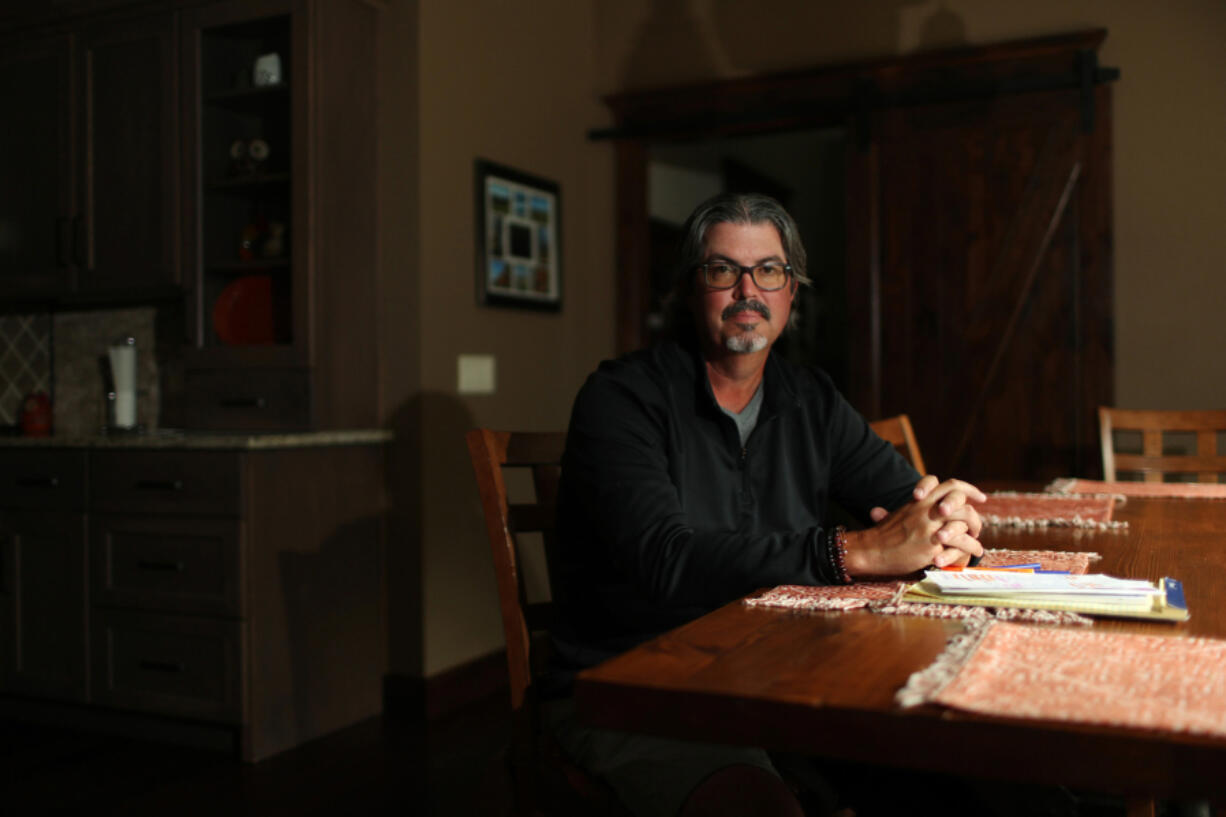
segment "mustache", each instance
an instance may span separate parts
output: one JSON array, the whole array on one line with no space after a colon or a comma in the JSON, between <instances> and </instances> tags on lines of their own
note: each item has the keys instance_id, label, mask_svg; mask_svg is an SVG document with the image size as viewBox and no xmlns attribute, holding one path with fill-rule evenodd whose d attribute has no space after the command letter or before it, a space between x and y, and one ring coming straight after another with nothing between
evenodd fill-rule
<instances>
[{"instance_id":1,"label":"mustache","mask_svg":"<svg viewBox=\"0 0 1226 817\"><path fill-rule=\"evenodd\" d=\"M765 320L770 320L771 316L771 312L768 306L759 301L754 300L736 301L726 307L721 314L721 320L727 320L742 312L751 311L758 312Z\"/></svg>"}]
</instances>

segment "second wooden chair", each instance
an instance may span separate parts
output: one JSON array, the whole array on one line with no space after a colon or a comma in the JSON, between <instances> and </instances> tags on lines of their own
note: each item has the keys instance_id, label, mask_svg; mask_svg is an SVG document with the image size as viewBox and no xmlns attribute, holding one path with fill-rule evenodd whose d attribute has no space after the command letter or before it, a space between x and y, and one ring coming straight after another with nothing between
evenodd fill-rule
<instances>
[{"instance_id":1,"label":"second wooden chair","mask_svg":"<svg viewBox=\"0 0 1226 817\"><path fill-rule=\"evenodd\" d=\"M1165 475L1193 475L1198 482L1219 482L1226 473L1226 454L1221 453L1218 444L1219 434L1226 432L1226 410L1136 410L1099 407L1101 451L1105 481L1116 481L1120 472L1140 472L1145 482L1162 482ZM1141 453L1124 453L1116 447L1115 431L1140 432L1141 438ZM1166 435L1173 432L1195 435L1195 452L1174 451L1166 440Z\"/></svg>"}]
</instances>

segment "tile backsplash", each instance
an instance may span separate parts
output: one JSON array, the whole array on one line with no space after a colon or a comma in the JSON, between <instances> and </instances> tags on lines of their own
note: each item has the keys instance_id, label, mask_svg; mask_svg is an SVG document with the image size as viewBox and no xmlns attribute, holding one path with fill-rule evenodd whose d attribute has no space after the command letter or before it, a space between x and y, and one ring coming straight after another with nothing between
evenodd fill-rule
<instances>
[{"instance_id":1,"label":"tile backsplash","mask_svg":"<svg viewBox=\"0 0 1226 817\"><path fill-rule=\"evenodd\" d=\"M17 423L25 396L36 391L52 392L52 321L49 313L27 315L0 315L0 425L12 426Z\"/></svg>"},{"instance_id":2,"label":"tile backsplash","mask_svg":"<svg viewBox=\"0 0 1226 817\"><path fill-rule=\"evenodd\" d=\"M106 421L106 404L102 372L99 361L110 345L125 336L134 337L137 350L137 423L147 429L157 428L159 423L159 374L156 347L156 310L151 307L59 313L53 316L54 356L54 426L56 434L90 434L100 432Z\"/></svg>"}]
</instances>

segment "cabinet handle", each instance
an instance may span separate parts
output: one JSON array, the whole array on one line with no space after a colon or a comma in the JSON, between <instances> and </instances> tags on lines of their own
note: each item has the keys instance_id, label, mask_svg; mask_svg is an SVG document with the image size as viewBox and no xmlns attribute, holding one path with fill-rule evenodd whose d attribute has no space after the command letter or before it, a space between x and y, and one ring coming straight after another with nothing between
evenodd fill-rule
<instances>
[{"instance_id":1,"label":"cabinet handle","mask_svg":"<svg viewBox=\"0 0 1226 817\"><path fill-rule=\"evenodd\" d=\"M225 408L248 408L263 409L267 407L267 403L264 397L255 397L253 398L235 398L223 399L219 401L219 406Z\"/></svg>"},{"instance_id":2,"label":"cabinet handle","mask_svg":"<svg viewBox=\"0 0 1226 817\"><path fill-rule=\"evenodd\" d=\"M171 673L179 673L183 672L185 668L183 664L178 662L171 662L147 660L142 660L138 662L139 669Z\"/></svg>"},{"instance_id":3,"label":"cabinet handle","mask_svg":"<svg viewBox=\"0 0 1226 817\"><path fill-rule=\"evenodd\" d=\"M53 488L58 487L59 481L57 477L53 476L49 476L35 475L36 476L17 477L16 484L20 487L42 487Z\"/></svg>"},{"instance_id":4,"label":"cabinet handle","mask_svg":"<svg viewBox=\"0 0 1226 817\"><path fill-rule=\"evenodd\" d=\"M69 249L72 239L71 220L66 217L58 217L56 221L55 240L55 247L56 263L58 267L66 267L70 264Z\"/></svg>"},{"instance_id":5,"label":"cabinet handle","mask_svg":"<svg viewBox=\"0 0 1226 817\"><path fill-rule=\"evenodd\" d=\"M182 490L184 486L182 480L140 480L135 483L135 487L140 490L154 490L177 491Z\"/></svg>"},{"instance_id":6,"label":"cabinet handle","mask_svg":"<svg viewBox=\"0 0 1226 817\"><path fill-rule=\"evenodd\" d=\"M74 216L72 221L74 226L73 234L73 260L76 266L86 269L88 265L87 248L88 236L86 232L86 225L84 220L79 216Z\"/></svg>"},{"instance_id":7,"label":"cabinet handle","mask_svg":"<svg viewBox=\"0 0 1226 817\"><path fill-rule=\"evenodd\" d=\"M184 568L184 563L180 562L154 562L141 560L137 562L138 567L143 570L170 572L183 572Z\"/></svg>"}]
</instances>

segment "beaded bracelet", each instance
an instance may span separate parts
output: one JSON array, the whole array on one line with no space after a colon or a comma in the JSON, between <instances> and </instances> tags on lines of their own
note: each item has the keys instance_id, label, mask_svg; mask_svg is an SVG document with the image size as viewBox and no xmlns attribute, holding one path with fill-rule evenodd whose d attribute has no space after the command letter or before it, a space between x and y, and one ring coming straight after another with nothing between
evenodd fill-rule
<instances>
[{"instance_id":1,"label":"beaded bracelet","mask_svg":"<svg viewBox=\"0 0 1226 817\"><path fill-rule=\"evenodd\" d=\"M846 555L846 526L838 525L831 530L827 550L836 581L844 585L849 585L855 583L848 572L845 565Z\"/></svg>"}]
</instances>

